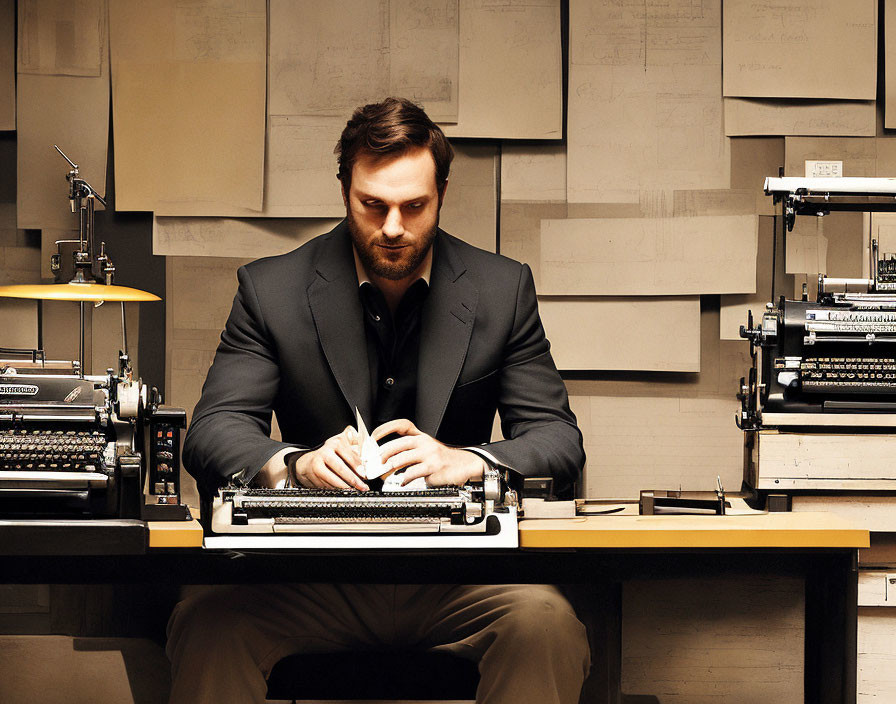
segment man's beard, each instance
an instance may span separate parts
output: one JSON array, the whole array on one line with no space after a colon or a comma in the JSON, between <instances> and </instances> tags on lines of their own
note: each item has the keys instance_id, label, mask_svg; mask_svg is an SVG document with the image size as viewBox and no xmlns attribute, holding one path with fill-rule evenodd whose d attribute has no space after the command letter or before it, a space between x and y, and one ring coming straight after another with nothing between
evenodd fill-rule
<instances>
[{"instance_id":1,"label":"man's beard","mask_svg":"<svg viewBox=\"0 0 896 704\"><path fill-rule=\"evenodd\" d=\"M350 234L359 258L367 272L387 280L398 281L410 276L422 263L431 247L437 232L438 224L438 216L432 228L417 240L416 246L412 245L400 251L404 253L415 247L408 258L403 257L397 261L392 261L384 257L378 250L380 244L401 245L403 240L388 240L384 238L372 242L367 240L358 227L350 210L347 214L347 222Z\"/></svg>"}]
</instances>

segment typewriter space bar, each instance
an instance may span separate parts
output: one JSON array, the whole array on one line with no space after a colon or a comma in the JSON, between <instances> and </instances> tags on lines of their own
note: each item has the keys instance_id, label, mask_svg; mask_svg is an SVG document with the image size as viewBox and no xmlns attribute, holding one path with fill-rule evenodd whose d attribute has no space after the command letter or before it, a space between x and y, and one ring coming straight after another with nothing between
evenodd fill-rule
<instances>
[{"instance_id":1,"label":"typewriter space bar","mask_svg":"<svg viewBox=\"0 0 896 704\"><path fill-rule=\"evenodd\" d=\"M439 533L439 523L429 522L421 522L417 523L407 522L396 523L374 522L367 523L358 521L325 523L319 522L297 523L283 523L276 520L273 526L273 533L361 533L365 534L376 533Z\"/></svg>"}]
</instances>

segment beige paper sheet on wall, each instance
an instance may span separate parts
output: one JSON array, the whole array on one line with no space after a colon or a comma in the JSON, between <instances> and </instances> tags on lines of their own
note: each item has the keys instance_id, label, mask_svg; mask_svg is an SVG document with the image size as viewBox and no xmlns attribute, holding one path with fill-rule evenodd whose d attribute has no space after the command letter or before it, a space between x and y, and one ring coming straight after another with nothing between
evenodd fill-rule
<instances>
[{"instance_id":1,"label":"beige paper sheet on wall","mask_svg":"<svg viewBox=\"0 0 896 704\"><path fill-rule=\"evenodd\" d=\"M403 96L420 103L434 122L457 122L459 110L459 15L458 0L389 0L390 72L389 94Z\"/></svg>"},{"instance_id":2,"label":"beige paper sheet on wall","mask_svg":"<svg viewBox=\"0 0 896 704\"><path fill-rule=\"evenodd\" d=\"M677 218L684 217L738 215L747 215L754 214L756 210L756 200L754 192L749 189L715 189L711 190L694 190L672 191L672 216Z\"/></svg>"},{"instance_id":3,"label":"beige paper sheet on wall","mask_svg":"<svg viewBox=\"0 0 896 704\"><path fill-rule=\"evenodd\" d=\"M9 246L0 246L0 285L27 284L40 283L40 250L35 247Z\"/></svg>"},{"instance_id":4,"label":"beige paper sheet on wall","mask_svg":"<svg viewBox=\"0 0 896 704\"><path fill-rule=\"evenodd\" d=\"M500 230L500 252L509 257L528 264L532 270L536 288L540 292L541 222L545 219L558 219L567 217L567 203L557 202L546 203L540 202L502 202L501 207Z\"/></svg>"},{"instance_id":5,"label":"beige paper sheet on wall","mask_svg":"<svg viewBox=\"0 0 896 704\"><path fill-rule=\"evenodd\" d=\"M281 254L297 248L315 236L329 231L339 221L322 219L238 218L157 217L153 221L153 255L173 256L258 258Z\"/></svg>"},{"instance_id":6,"label":"beige paper sheet on wall","mask_svg":"<svg viewBox=\"0 0 896 704\"><path fill-rule=\"evenodd\" d=\"M105 0L82 0L74 4L68 0L19 0L18 58L19 72L49 75L100 76L107 49L106 20L107 7Z\"/></svg>"},{"instance_id":7,"label":"beige paper sheet on wall","mask_svg":"<svg viewBox=\"0 0 896 704\"><path fill-rule=\"evenodd\" d=\"M885 81L884 90L884 128L896 128L896 4L891 0L885 0L884 7L884 77Z\"/></svg>"},{"instance_id":8,"label":"beige paper sheet on wall","mask_svg":"<svg viewBox=\"0 0 896 704\"><path fill-rule=\"evenodd\" d=\"M587 459L585 487L587 498L638 498L640 490L651 487L690 490L713 489L718 475L726 489L740 487L743 474L743 433L735 426L734 417L739 404L733 393L729 399L714 398L571 396L571 405L583 434Z\"/></svg>"},{"instance_id":9,"label":"beige paper sheet on wall","mask_svg":"<svg viewBox=\"0 0 896 704\"><path fill-rule=\"evenodd\" d=\"M785 176L805 177L805 161L812 160L843 161L843 177L877 177L878 147L878 140L874 138L860 137L786 137L785 142Z\"/></svg>"},{"instance_id":10,"label":"beige paper sheet on wall","mask_svg":"<svg viewBox=\"0 0 896 704\"><path fill-rule=\"evenodd\" d=\"M873 100L876 94L877 62L876 0L786 0L774 3L758 3L751 0L729 0L725 3L723 44L724 48L724 95L743 97L827 98Z\"/></svg>"},{"instance_id":11,"label":"beige paper sheet on wall","mask_svg":"<svg viewBox=\"0 0 896 704\"><path fill-rule=\"evenodd\" d=\"M77 215L72 215L66 178L70 167L53 147L57 144L79 167L80 176L86 180L102 195L105 191L109 117L109 73L108 58L104 38L100 75L94 76L42 75L20 72L18 76L17 97L17 216L19 228L35 228L69 229L78 227ZM105 22L102 27L92 26L96 34L105 37ZM50 17L40 14L41 21L51 21Z\"/></svg>"},{"instance_id":12,"label":"beige paper sheet on wall","mask_svg":"<svg viewBox=\"0 0 896 704\"><path fill-rule=\"evenodd\" d=\"M756 200L756 213L760 215L777 215L780 208L774 204L773 198L764 194L764 182L766 177L778 175L780 167L784 166L785 152L785 139L780 137L745 137L731 139L731 189L749 189L754 192Z\"/></svg>"},{"instance_id":13,"label":"beige paper sheet on wall","mask_svg":"<svg viewBox=\"0 0 896 704\"><path fill-rule=\"evenodd\" d=\"M885 213L880 212L871 214L871 237L877 240L879 248L879 257L883 258L885 254L896 254L896 213Z\"/></svg>"},{"instance_id":14,"label":"beige paper sheet on wall","mask_svg":"<svg viewBox=\"0 0 896 704\"><path fill-rule=\"evenodd\" d=\"M724 98L725 133L729 136L771 135L834 136L874 136L876 127L875 101L836 101L785 99L770 100L731 98Z\"/></svg>"},{"instance_id":15,"label":"beige paper sheet on wall","mask_svg":"<svg viewBox=\"0 0 896 704\"><path fill-rule=\"evenodd\" d=\"M163 214L215 216L234 206L259 211L262 207L265 123L266 67L266 12L264 0L246 0L236 9L226 0L204 0L189 4L170 0L148 3L120 0L110 4L110 24L115 150L116 204L117 210L145 210Z\"/></svg>"},{"instance_id":16,"label":"beige paper sheet on wall","mask_svg":"<svg viewBox=\"0 0 896 704\"><path fill-rule=\"evenodd\" d=\"M4 298L0 298L0 346L9 348L22 349L37 349L37 302L31 300Z\"/></svg>"},{"instance_id":17,"label":"beige paper sheet on wall","mask_svg":"<svg viewBox=\"0 0 896 704\"><path fill-rule=\"evenodd\" d=\"M492 145L463 144L455 146L455 158L452 164L449 181L440 216L440 227L469 243L492 252L497 249L497 148Z\"/></svg>"},{"instance_id":18,"label":"beige paper sheet on wall","mask_svg":"<svg viewBox=\"0 0 896 704\"><path fill-rule=\"evenodd\" d=\"M794 225L794 229L786 234L785 272L789 274L798 274L805 275L810 279L827 270L827 261L828 239L824 234L824 225L823 218L807 216L798 218Z\"/></svg>"},{"instance_id":19,"label":"beige paper sheet on wall","mask_svg":"<svg viewBox=\"0 0 896 704\"><path fill-rule=\"evenodd\" d=\"M16 125L15 118L16 111L15 78L16 65L15 52L15 0L0 0L0 131L14 130Z\"/></svg>"},{"instance_id":20,"label":"beige paper sheet on wall","mask_svg":"<svg viewBox=\"0 0 896 704\"><path fill-rule=\"evenodd\" d=\"M758 231L758 221L755 215L670 218L607 218L548 220L542 222L541 243L541 293L553 295L689 295L707 293L755 293L755 273Z\"/></svg>"},{"instance_id":21,"label":"beige paper sheet on wall","mask_svg":"<svg viewBox=\"0 0 896 704\"><path fill-rule=\"evenodd\" d=\"M560 139L562 135L562 70L560 0L532 0L527 2L480 0L460 0L460 40L459 109L456 124L443 124L442 128L449 137L528 139Z\"/></svg>"},{"instance_id":22,"label":"beige paper sheet on wall","mask_svg":"<svg viewBox=\"0 0 896 704\"><path fill-rule=\"evenodd\" d=\"M698 297L652 297L630 298L600 297L555 297L539 296L539 310L557 368L564 370L620 370L696 372L700 370L700 306Z\"/></svg>"},{"instance_id":23,"label":"beige paper sheet on wall","mask_svg":"<svg viewBox=\"0 0 896 704\"><path fill-rule=\"evenodd\" d=\"M336 219L312 218L239 218L155 217L153 225L153 250L155 255L257 258L279 254L295 249L313 237L331 230L346 213L341 201L333 208L340 217ZM448 190L441 213L440 227L470 243L491 251L496 250L496 146L466 144L456 146ZM338 183L333 178L333 189L338 193ZM326 160L335 162L330 153Z\"/></svg>"},{"instance_id":24,"label":"beige paper sheet on wall","mask_svg":"<svg viewBox=\"0 0 896 704\"><path fill-rule=\"evenodd\" d=\"M166 261L166 399L169 404L185 408L189 419L201 395L201 390L216 350L237 289L236 270L249 259L201 257L168 257ZM188 500L197 497L194 481L184 472L182 476L183 493Z\"/></svg>"},{"instance_id":25,"label":"beige paper sheet on wall","mask_svg":"<svg viewBox=\"0 0 896 704\"><path fill-rule=\"evenodd\" d=\"M0 203L0 245L5 246L16 246L18 242L19 231L17 230L16 219L16 207L15 203Z\"/></svg>"},{"instance_id":26,"label":"beige paper sheet on wall","mask_svg":"<svg viewBox=\"0 0 896 704\"><path fill-rule=\"evenodd\" d=\"M346 0L336 8L327 0L307 0L299 4L288 0L273 0L270 4L270 114L275 115L310 115L347 117L356 106L381 100L388 95L399 95L421 103L433 120L456 122L458 112L458 0Z\"/></svg>"},{"instance_id":27,"label":"beige paper sheet on wall","mask_svg":"<svg viewBox=\"0 0 896 704\"><path fill-rule=\"evenodd\" d=\"M780 234L775 238L775 218L768 216L761 216L759 220L759 240L757 262L757 281L755 294L731 295L722 295L720 303L720 320L719 331L721 340L740 340L739 327L747 324L748 311L752 311L755 325L759 320L768 302L773 302L781 295L790 296L793 289L792 277L785 275L783 266L784 250ZM772 290L773 244L778 246L777 268L779 269L774 294Z\"/></svg>"},{"instance_id":28,"label":"beige paper sheet on wall","mask_svg":"<svg viewBox=\"0 0 896 704\"><path fill-rule=\"evenodd\" d=\"M744 341L727 341L719 339L720 319L718 302L720 297L705 296L700 299L700 374L675 372L605 371L585 379L566 379L570 395L585 396L605 396L687 398L706 397L730 399L740 387L739 381L751 364L748 344Z\"/></svg>"},{"instance_id":29,"label":"beige paper sheet on wall","mask_svg":"<svg viewBox=\"0 0 896 704\"><path fill-rule=\"evenodd\" d=\"M277 116L271 115L268 119L268 143L265 170L265 205L261 215L276 217L341 217L344 213L341 191L336 176L336 162L333 149L345 124L345 119L329 117L308 117L291 115Z\"/></svg>"},{"instance_id":30,"label":"beige paper sheet on wall","mask_svg":"<svg viewBox=\"0 0 896 704\"><path fill-rule=\"evenodd\" d=\"M687 0L672 0L666 3L622 4L608 0L572 0L570 7L570 47L567 180L569 202L638 203L644 190L703 189L729 188L730 150L723 131L721 88L721 13L719 0L695 4Z\"/></svg>"},{"instance_id":31,"label":"beige paper sheet on wall","mask_svg":"<svg viewBox=\"0 0 896 704\"><path fill-rule=\"evenodd\" d=\"M564 202L566 198L566 147L562 145L525 146L508 143L502 145L501 156L501 203L520 201L553 202Z\"/></svg>"}]
</instances>

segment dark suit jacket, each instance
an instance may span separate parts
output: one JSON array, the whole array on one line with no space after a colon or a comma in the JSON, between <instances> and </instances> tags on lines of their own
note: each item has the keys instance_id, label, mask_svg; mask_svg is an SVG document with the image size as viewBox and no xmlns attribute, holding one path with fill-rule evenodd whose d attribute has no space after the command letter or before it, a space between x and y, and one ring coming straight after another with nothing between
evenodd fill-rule
<instances>
[{"instance_id":1,"label":"dark suit jacket","mask_svg":"<svg viewBox=\"0 0 896 704\"><path fill-rule=\"evenodd\" d=\"M238 471L242 480L250 480L273 454L285 447L314 448L353 423L355 405L367 421L371 416L372 404L366 340L350 238L344 221L330 232L285 255L261 259L238 269L239 289L185 440L184 463L207 497ZM452 446L481 446L503 465L524 476L553 476L560 489L572 485L585 462L581 435L569 407L565 387L553 363L538 313L531 269L517 262L473 247L439 230L435 242L430 291L422 310L416 424L421 430ZM505 441L489 443L495 410L500 412ZM276 414L284 442L269 438L273 410Z\"/></svg>"}]
</instances>

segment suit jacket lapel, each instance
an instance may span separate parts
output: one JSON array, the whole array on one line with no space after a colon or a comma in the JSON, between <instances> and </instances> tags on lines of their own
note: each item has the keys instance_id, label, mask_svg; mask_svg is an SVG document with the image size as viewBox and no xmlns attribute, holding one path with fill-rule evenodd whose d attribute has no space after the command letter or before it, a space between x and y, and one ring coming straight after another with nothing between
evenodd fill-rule
<instances>
[{"instance_id":1,"label":"suit jacket lapel","mask_svg":"<svg viewBox=\"0 0 896 704\"><path fill-rule=\"evenodd\" d=\"M464 276L465 265L456 252L451 241L440 231L435 244L430 292L424 304L418 366L418 379L416 404L417 426L423 431L435 437L464 362L468 348L478 299L478 290L468 276Z\"/></svg>"},{"instance_id":2,"label":"suit jacket lapel","mask_svg":"<svg viewBox=\"0 0 896 704\"><path fill-rule=\"evenodd\" d=\"M335 229L329 242L316 263L318 276L307 289L308 300L321 345L330 368L353 414L356 405L367 423L371 417L372 405L366 339L363 321L363 313L358 292L358 281L347 227L344 222Z\"/></svg>"}]
</instances>

